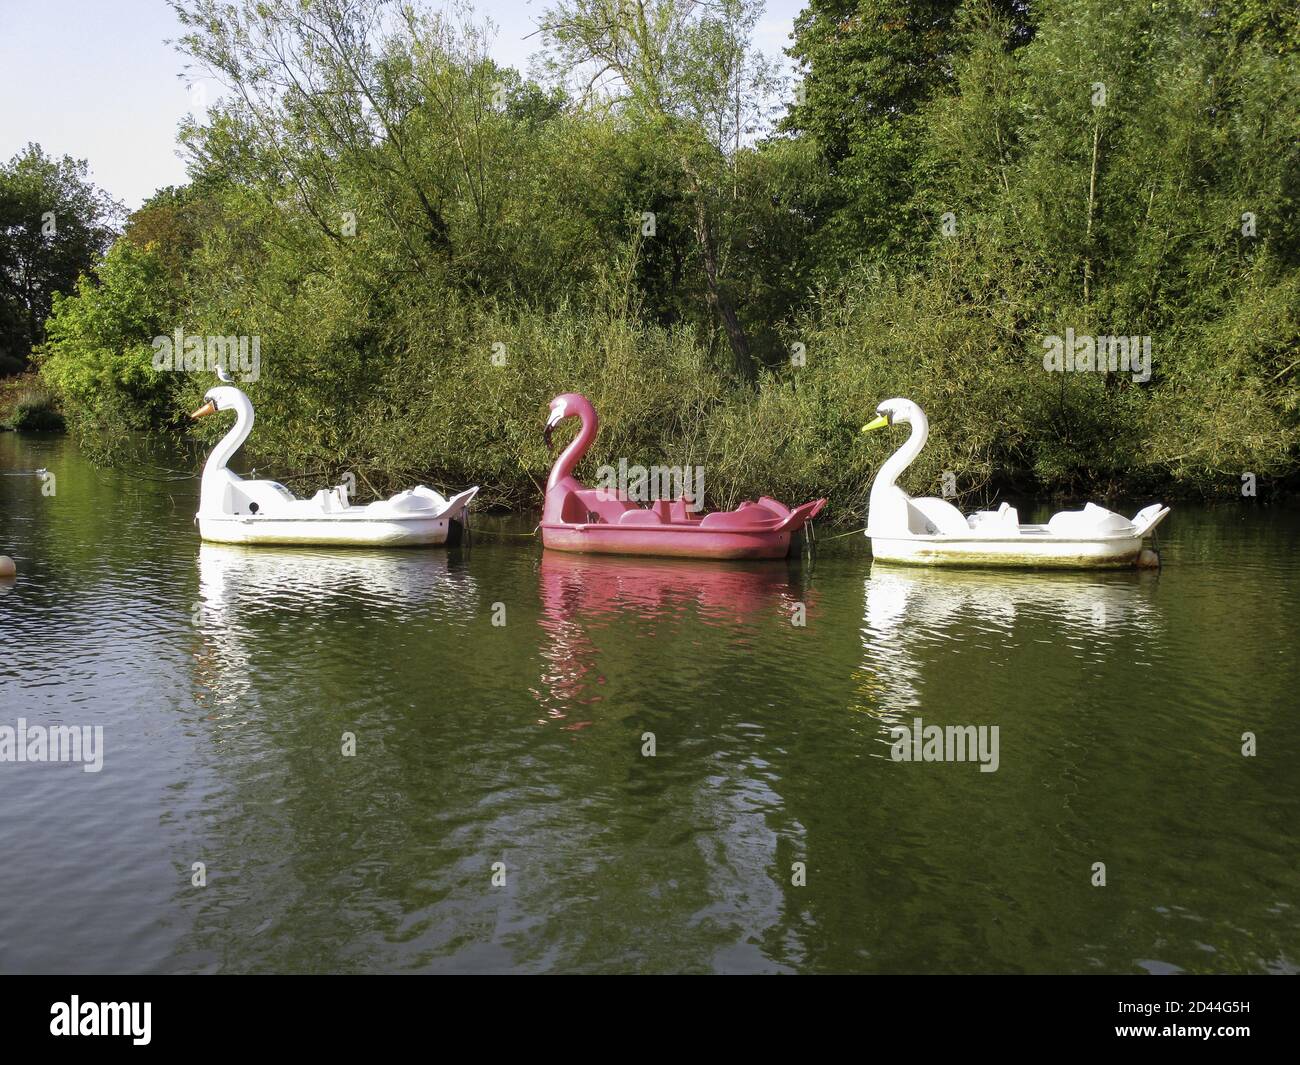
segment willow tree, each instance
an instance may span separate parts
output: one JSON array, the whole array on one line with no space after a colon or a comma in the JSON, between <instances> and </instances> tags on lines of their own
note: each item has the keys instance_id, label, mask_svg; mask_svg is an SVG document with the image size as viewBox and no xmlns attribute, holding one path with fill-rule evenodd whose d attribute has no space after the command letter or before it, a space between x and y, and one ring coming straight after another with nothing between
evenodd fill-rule
<instances>
[{"instance_id":1,"label":"willow tree","mask_svg":"<svg viewBox=\"0 0 1300 1065\"><path fill-rule=\"evenodd\" d=\"M218 171L259 192L273 207L291 205L337 247L346 247L359 207L368 210L367 225L381 224L396 243L399 269L470 276L483 248L493 246L504 184L493 157L508 153L509 111L529 94L516 73L498 68L489 55L490 24L478 24L461 8L448 15L381 0L171 0L185 33L176 43L195 68L223 86L224 96L209 112L207 126L191 125L183 135L198 170Z\"/></svg>"},{"instance_id":2,"label":"willow tree","mask_svg":"<svg viewBox=\"0 0 1300 1065\"><path fill-rule=\"evenodd\" d=\"M729 343L737 373L748 381L756 375L750 340L736 310L735 299L726 282L725 214L738 197L735 165L743 144L763 126L765 101L770 100L776 81L771 65L751 46L752 30L763 9L756 0L716 0L708 5L691 0L556 0L539 21L553 71L581 79L576 87L587 101L597 100L641 125L647 135L661 139L666 154L679 168L692 215L691 226L704 278L704 294L712 317L721 325Z\"/></svg>"}]
</instances>

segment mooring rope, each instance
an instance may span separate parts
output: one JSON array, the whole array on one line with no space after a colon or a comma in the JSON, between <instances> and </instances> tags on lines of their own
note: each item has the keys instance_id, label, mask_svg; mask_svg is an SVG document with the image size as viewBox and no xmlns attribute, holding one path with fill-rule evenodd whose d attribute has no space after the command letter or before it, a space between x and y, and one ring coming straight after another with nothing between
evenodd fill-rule
<instances>
[{"instance_id":1,"label":"mooring rope","mask_svg":"<svg viewBox=\"0 0 1300 1065\"><path fill-rule=\"evenodd\" d=\"M480 535L534 538L540 525L528 533L520 533L501 530L485 530L480 526L476 526L476 533Z\"/></svg>"},{"instance_id":2,"label":"mooring rope","mask_svg":"<svg viewBox=\"0 0 1300 1065\"><path fill-rule=\"evenodd\" d=\"M865 534L867 530L864 528L862 529L857 529L825 538L827 540L833 540L853 535L860 535Z\"/></svg>"}]
</instances>

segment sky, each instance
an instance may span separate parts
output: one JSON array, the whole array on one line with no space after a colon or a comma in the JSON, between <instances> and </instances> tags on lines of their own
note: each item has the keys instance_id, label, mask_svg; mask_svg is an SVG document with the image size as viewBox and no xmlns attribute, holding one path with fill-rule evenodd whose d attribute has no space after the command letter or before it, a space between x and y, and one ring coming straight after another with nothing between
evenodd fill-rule
<instances>
[{"instance_id":1,"label":"sky","mask_svg":"<svg viewBox=\"0 0 1300 1065\"><path fill-rule=\"evenodd\" d=\"M157 188L185 183L187 173L175 139L178 125L195 107L188 80L181 77L184 60L166 41L180 35L179 25L165 0L0 0L0 161L6 161L34 141L50 156L70 155L89 162L92 181L134 210ZM499 27L493 50L496 60L524 71L540 40L530 36L547 0L471 0L478 15L490 18ZM767 10L755 33L756 46L777 58L787 45L795 17L806 0L767 0ZM219 94L217 85L202 86L210 100Z\"/></svg>"}]
</instances>

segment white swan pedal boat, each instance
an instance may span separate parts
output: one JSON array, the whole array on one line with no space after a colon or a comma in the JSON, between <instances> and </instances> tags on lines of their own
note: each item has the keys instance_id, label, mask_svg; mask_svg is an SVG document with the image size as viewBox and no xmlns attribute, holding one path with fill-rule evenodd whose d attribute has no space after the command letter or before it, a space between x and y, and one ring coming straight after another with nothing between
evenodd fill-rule
<instances>
[{"instance_id":1,"label":"white swan pedal boat","mask_svg":"<svg viewBox=\"0 0 1300 1065\"><path fill-rule=\"evenodd\" d=\"M232 544L376 546L411 546L457 544L466 524L469 504L479 489L475 486L448 499L429 487L419 486L364 506L352 505L346 484L320 490L311 499L299 499L277 481L243 479L228 469L226 464L248 437L254 421L253 407L246 394L229 383L207 391L206 404L191 414L194 419L231 409L237 418L233 427L212 451L203 470L199 511L195 520L204 541Z\"/></svg>"},{"instance_id":2,"label":"white swan pedal boat","mask_svg":"<svg viewBox=\"0 0 1300 1065\"><path fill-rule=\"evenodd\" d=\"M898 397L878 405L877 418L863 427L866 432L903 422L912 426L908 440L882 465L872 486L866 535L871 539L873 557L882 561L926 565L1074 568L1113 568L1158 563L1153 552L1144 551L1144 542L1170 511L1159 503L1142 508L1132 519L1089 502L1082 510L1058 512L1045 524L1020 524L1017 510L1005 503L996 511L978 511L966 517L947 500L932 497L912 498L894 483L922 451L928 436L928 420L917 404Z\"/></svg>"}]
</instances>

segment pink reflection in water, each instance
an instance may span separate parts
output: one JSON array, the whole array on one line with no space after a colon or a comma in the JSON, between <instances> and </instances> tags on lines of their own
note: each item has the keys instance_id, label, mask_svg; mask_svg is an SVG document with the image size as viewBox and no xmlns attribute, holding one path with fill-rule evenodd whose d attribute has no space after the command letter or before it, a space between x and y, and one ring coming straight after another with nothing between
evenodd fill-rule
<instances>
[{"instance_id":1,"label":"pink reflection in water","mask_svg":"<svg viewBox=\"0 0 1300 1065\"><path fill-rule=\"evenodd\" d=\"M621 615L634 614L641 625L638 635L653 638L659 625L675 627L690 618L719 629L762 622L765 617L785 625L802 602L808 621L813 618L815 604L796 582L794 571L784 563L738 563L592 555L545 551L540 565L540 624L546 636L540 650L545 666L534 694L547 714L539 723L565 720L579 708L589 708L602 701L601 689L607 682L592 633ZM583 719L562 726L575 731L594 723Z\"/></svg>"}]
</instances>

